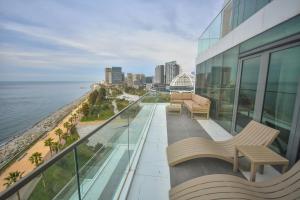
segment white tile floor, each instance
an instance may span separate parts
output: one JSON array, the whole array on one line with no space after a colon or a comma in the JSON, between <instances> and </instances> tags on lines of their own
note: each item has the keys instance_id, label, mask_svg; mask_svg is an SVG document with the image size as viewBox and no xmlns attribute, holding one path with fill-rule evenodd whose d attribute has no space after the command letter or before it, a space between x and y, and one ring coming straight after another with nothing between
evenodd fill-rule
<instances>
[{"instance_id":1,"label":"white tile floor","mask_svg":"<svg viewBox=\"0 0 300 200\"><path fill-rule=\"evenodd\" d=\"M170 188L170 176L168 164L166 154L166 148L168 144L167 137L167 124L166 119L165 108L166 104L158 104L155 111L142 152L130 189L127 199L130 200L151 200L155 199L159 200L164 199L168 199L168 192Z\"/></svg>"},{"instance_id":2,"label":"white tile floor","mask_svg":"<svg viewBox=\"0 0 300 200\"><path fill-rule=\"evenodd\" d=\"M197 120L200 125L204 128L206 132L210 135L213 140L218 141L226 140L231 138L233 136L229 133L217 123L210 119L208 120ZM273 177L280 175L280 173L271 166L270 165L266 165L265 167L264 174L259 174L261 173L257 172L256 177L256 182L258 182L270 179ZM250 173L251 172L242 170L242 173L249 181L250 177Z\"/></svg>"}]
</instances>

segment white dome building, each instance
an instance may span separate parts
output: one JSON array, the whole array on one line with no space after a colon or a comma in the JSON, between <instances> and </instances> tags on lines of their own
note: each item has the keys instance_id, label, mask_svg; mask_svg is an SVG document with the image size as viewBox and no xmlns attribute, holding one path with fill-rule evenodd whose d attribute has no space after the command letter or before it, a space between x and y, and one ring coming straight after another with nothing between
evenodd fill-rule
<instances>
[{"instance_id":1,"label":"white dome building","mask_svg":"<svg viewBox=\"0 0 300 200\"><path fill-rule=\"evenodd\" d=\"M194 75L187 73L182 73L178 75L171 81L170 86L170 92L190 92L194 90L194 87L195 79Z\"/></svg>"}]
</instances>

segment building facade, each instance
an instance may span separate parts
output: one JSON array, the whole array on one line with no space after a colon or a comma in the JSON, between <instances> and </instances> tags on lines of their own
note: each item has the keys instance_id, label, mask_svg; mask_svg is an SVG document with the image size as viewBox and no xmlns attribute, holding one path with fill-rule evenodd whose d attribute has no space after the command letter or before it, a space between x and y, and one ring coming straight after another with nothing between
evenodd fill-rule
<instances>
[{"instance_id":1,"label":"building facade","mask_svg":"<svg viewBox=\"0 0 300 200\"><path fill-rule=\"evenodd\" d=\"M180 71L180 66L175 62L177 61L173 61L165 63L165 84L168 85L169 85L174 78L178 75L179 75Z\"/></svg>"},{"instance_id":2,"label":"building facade","mask_svg":"<svg viewBox=\"0 0 300 200\"><path fill-rule=\"evenodd\" d=\"M155 79L154 83L159 84L163 84L165 83L164 72L164 65L157 65L155 69Z\"/></svg>"},{"instance_id":3,"label":"building facade","mask_svg":"<svg viewBox=\"0 0 300 200\"><path fill-rule=\"evenodd\" d=\"M112 84L121 84L123 83L122 79L123 80L122 68L120 67L112 67L111 69L112 79L111 77L112 81Z\"/></svg>"},{"instance_id":4,"label":"building facade","mask_svg":"<svg viewBox=\"0 0 300 200\"><path fill-rule=\"evenodd\" d=\"M112 82L112 78L111 80L112 75L111 72L111 68L107 68L109 67L105 68L105 83L107 84L111 84Z\"/></svg>"},{"instance_id":5,"label":"building facade","mask_svg":"<svg viewBox=\"0 0 300 200\"><path fill-rule=\"evenodd\" d=\"M222 10L200 37L198 43L198 54L196 60L196 74L195 93L210 98L212 102L210 117L232 134L236 134L252 120L258 121L281 131L279 135L272 145L272 149L287 157L292 163L299 159L300 127L300 17L300 1L294 0L271 0L253 1L231 0L226 2Z\"/></svg>"},{"instance_id":6,"label":"building facade","mask_svg":"<svg viewBox=\"0 0 300 200\"><path fill-rule=\"evenodd\" d=\"M127 86L132 87L133 85L133 74L131 73L127 73L126 82Z\"/></svg>"}]
</instances>

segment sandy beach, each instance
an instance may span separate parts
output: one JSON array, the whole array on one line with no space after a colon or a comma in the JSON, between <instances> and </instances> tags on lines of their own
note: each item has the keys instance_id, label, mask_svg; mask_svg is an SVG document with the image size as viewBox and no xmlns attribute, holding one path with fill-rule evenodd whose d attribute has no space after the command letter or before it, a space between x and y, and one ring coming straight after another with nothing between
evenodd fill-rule
<instances>
[{"instance_id":1,"label":"sandy beach","mask_svg":"<svg viewBox=\"0 0 300 200\"><path fill-rule=\"evenodd\" d=\"M33 170L35 167L29 160L29 158L33 153L38 152L42 153L42 156L44 160L51 158L50 149L44 145L44 141L49 138L53 138L54 141L58 141L59 139L55 132L56 128L61 128L64 132L66 131L62 124L68 121L72 114L76 113L77 109L79 109L82 103L86 98L87 94L84 96L65 106L41 121L35 125L35 126L28 130L22 135L10 141L3 145L0 151L0 157L2 162L6 159L13 157L12 155L16 155L19 151L17 151L21 148L25 149L29 145L36 140L36 138L40 137L30 148L23 152L18 158L18 159L11 164L3 170L0 175L0 191L3 191L5 189L4 182L4 178L8 176L9 172L18 171L24 172L24 176Z\"/></svg>"}]
</instances>

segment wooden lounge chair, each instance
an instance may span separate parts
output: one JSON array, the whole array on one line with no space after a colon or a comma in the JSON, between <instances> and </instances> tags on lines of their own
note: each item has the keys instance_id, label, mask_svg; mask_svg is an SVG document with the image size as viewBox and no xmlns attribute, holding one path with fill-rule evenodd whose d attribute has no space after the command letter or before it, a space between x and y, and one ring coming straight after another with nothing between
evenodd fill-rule
<instances>
[{"instance_id":1,"label":"wooden lounge chair","mask_svg":"<svg viewBox=\"0 0 300 200\"><path fill-rule=\"evenodd\" d=\"M184 200L191 199L196 200L227 199L235 199L260 200L265 199L280 200L278 199L287 200L293 200L300 199L300 161L298 161L288 172L271 180L260 182L250 182L242 178L230 175L220 174L202 176L185 182L173 188L169 192L170 200Z\"/></svg>"},{"instance_id":2,"label":"wooden lounge chair","mask_svg":"<svg viewBox=\"0 0 300 200\"><path fill-rule=\"evenodd\" d=\"M167 147L167 156L169 165L172 166L192 159L199 158L208 157L221 159L231 163L233 163L234 153L236 145L262 145L267 146L272 143L279 133L279 131L257 122L252 120L239 134L230 139L225 141L215 142L215 141L199 137L193 137L181 140Z\"/></svg>"}]
</instances>

